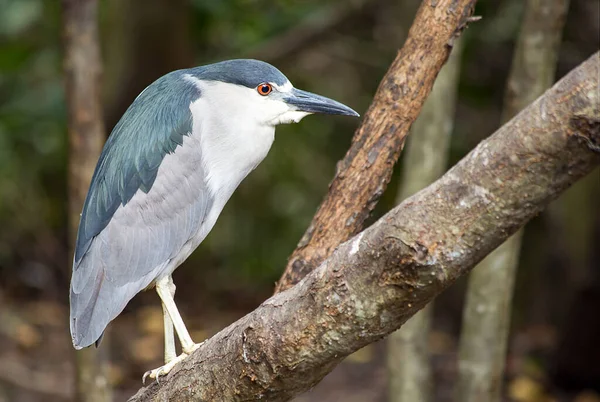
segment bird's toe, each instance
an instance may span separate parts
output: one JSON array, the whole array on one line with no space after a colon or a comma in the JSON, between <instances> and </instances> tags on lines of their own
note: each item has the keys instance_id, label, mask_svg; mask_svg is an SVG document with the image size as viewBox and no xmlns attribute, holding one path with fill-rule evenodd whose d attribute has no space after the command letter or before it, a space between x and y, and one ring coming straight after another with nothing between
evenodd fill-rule
<instances>
[{"instance_id":1,"label":"bird's toe","mask_svg":"<svg viewBox=\"0 0 600 402\"><path fill-rule=\"evenodd\" d=\"M177 364L186 358L189 354L183 353L172 360L168 363L158 368L151 370L147 371L143 376L142 381L145 386L146 378L154 379L158 384L160 378L167 375Z\"/></svg>"}]
</instances>

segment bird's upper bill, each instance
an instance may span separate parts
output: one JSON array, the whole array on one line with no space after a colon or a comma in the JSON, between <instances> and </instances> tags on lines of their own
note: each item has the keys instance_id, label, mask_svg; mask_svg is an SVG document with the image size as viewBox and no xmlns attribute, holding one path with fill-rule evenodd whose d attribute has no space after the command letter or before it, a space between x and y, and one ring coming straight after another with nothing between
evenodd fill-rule
<instances>
[{"instance_id":1,"label":"bird's upper bill","mask_svg":"<svg viewBox=\"0 0 600 402\"><path fill-rule=\"evenodd\" d=\"M345 105L329 98L305 91L293 88L288 92L286 93L282 100L293 109L301 112L312 113L353 116L358 117L359 115L356 111Z\"/></svg>"}]
</instances>

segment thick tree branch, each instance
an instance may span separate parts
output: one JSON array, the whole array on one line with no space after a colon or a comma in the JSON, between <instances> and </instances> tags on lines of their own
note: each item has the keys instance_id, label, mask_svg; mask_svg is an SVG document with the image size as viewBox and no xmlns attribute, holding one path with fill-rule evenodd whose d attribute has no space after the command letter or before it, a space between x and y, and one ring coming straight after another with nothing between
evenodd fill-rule
<instances>
[{"instance_id":1,"label":"thick tree branch","mask_svg":"<svg viewBox=\"0 0 600 402\"><path fill-rule=\"evenodd\" d=\"M130 400L135 401L197 400L202 401L262 400L285 401L315 385L348 354L392 332L489 253L573 183L600 165L600 155L591 150L584 138L596 143L600 138L598 81L600 54L596 53L557 84L543 96L481 144L439 180L396 207L372 226L341 246L313 272L293 288L272 297L252 312L213 337L168 375L166 381L142 389Z\"/></svg>"},{"instance_id":2,"label":"thick tree branch","mask_svg":"<svg viewBox=\"0 0 600 402\"><path fill-rule=\"evenodd\" d=\"M277 292L287 289L304 277L330 255L334 248L361 230L364 222L385 190L411 125L417 117L438 73L448 57L454 40L465 27L473 11L475 0L440 0L435 2L423 1L408 35L406 42L381 82L373 101L353 139L351 147L343 160L339 162L336 174L330 185L329 191L296 249L290 257L285 271L277 287Z\"/></svg>"}]
</instances>

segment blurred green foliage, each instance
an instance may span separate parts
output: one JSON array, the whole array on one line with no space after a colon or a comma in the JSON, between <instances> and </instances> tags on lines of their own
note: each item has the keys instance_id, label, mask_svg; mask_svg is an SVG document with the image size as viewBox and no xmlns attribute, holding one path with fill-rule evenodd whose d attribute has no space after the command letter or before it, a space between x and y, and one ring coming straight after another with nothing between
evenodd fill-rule
<instances>
[{"instance_id":1,"label":"blurred green foliage","mask_svg":"<svg viewBox=\"0 0 600 402\"><path fill-rule=\"evenodd\" d=\"M59 27L57 3L34 0L0 0L0 88L0 259L1 275L7 268L19 263L32 256L42 259L48 250L35 246L49 237L60 237L65 217L65 164L66 158L65 113L61 83L61 64L59 48Z\"/></svg>"}]
</instances>

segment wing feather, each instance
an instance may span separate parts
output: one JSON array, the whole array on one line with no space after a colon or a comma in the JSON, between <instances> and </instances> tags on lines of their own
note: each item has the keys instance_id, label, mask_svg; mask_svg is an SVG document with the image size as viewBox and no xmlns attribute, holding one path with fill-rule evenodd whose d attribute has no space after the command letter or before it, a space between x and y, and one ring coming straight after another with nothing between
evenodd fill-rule
<instances>
[{"instance_id":1,"label":"wing feather","mask_svg":"<svg viewBox=\"0 0 600 402\"><path fill-rule=\"evenodd\" d=\"M89 346L100 338L108 323L118 315L133 296L148 286L168 268L172 259L179 258L183 246L199 232L211 202L201 161L200 139L192 132L189 105L198 96L197 89L175 72L163 77L146 89L135 101L115 128L106 144L95 171L81 218L74 261L70 295L71 303L71 334L76 348Z\"/></svg>"}]
</instances>

